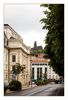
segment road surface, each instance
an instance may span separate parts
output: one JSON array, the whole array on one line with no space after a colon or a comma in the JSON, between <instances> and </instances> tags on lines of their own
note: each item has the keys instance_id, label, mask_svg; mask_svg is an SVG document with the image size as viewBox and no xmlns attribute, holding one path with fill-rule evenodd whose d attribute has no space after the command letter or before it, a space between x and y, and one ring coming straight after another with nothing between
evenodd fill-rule
<instances>
[{"instance_id":1,"label":"road surface","mask_svg":"<svg viewBox=\"0 0 68 100\"><path fill-rule=\"evenodd\" d=\"M20 91L18 91L10 93L6 93L5 96L54 96L52 95L57 96L58 96L58 92L59 90L57 89L61 89L64 88L64 85L60 84L47 84L49 85L39 86L38 86L24 90Z\"/></svg>"}]
</instances>

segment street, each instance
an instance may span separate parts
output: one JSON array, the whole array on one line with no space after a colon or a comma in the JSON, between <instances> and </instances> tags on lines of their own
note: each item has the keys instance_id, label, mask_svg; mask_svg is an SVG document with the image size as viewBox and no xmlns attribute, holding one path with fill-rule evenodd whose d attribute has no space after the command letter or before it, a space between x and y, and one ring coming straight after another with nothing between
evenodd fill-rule
<instances>
[{"instance_id":1,"label":"street","mask_svg":"<svg viewBox=\"0 0 68 100\"><path fill-rule=\"evenodd\" d=\"M58 96L58 92L59 90L57 89L61 89L65 87L64 86L63 84L47 84L49 85L42 86L38 86L27 89L26 90L18 91L10 93L6 93L5 96L54 96L52 95L57 96Z\"/></svg>"}]
</instances>

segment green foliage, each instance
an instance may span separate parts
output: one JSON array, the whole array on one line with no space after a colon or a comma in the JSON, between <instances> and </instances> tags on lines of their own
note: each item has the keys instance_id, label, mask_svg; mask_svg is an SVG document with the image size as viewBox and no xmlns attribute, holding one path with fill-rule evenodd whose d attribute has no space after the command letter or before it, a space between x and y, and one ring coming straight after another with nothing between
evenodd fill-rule
<instances>
[{"instance_id":1,"label":"green foliage","mask_svg":"<svg viewBox=\"0 0 68 100\"><path fill-rule=\"evenodd\" d=\"M30 53L33 55L35 55L46 52L43 50L34 50Z\"/></svg>"},{"instance_id":2,"label":"green foliage","mask_svg":"<svg viewBox=\"0 0 68 100\"><path fill-rule=\"evenodd\" d=\"M55 72L56 71L61 77L61 75L64 76L64 4L51 4L45 5L47 4L43 4L40 6L47 7L48 7L48 10L43 12L45 13L44 14L47 16L45 18L41 19L41 23L44 23L43 29L45 29L45 27L48 31L45 41L47 49L47 53L49 57L51 60L50 59L50 64L53 68Z\"/></svg>"},{"instance_id":3,"label":"green foliage","mask_svg":"<svg viewBox=\"0 0 68 100\"><path fill-rule=\"evenodd\" d=\"M21 82L14 80L12 80L9 84L9 88L12 92L13 91L21 90L22 87Z\"/></svg>"},{"instance_id":4,"label":"green foliage","mask_svg":"<svg viewBox=\"0 0 68 100\"><path fill-rule=\"evenodd\" d=\"M22 71L26 68L22 66L18 63L15 64L17 65L14 65L12 69L12 73L16 75L19 74L21 73L19 72L24 72Z\"/></svg>"},{"instance_id":5,"label":"green foliage","mask_svg":"<svg viewBox=\"0 0 68 100\"><path fill-rule=\"evenodd\" d=\"M38 80L35 82L37 86L42 85L46 85L48 82L48 80Z\"/></svg>"},{"instance_id":6,"label":"green foliage","mask_svg":"<svg viewBox=\"0 0 68 100\"><path fill-rule=\"evenodd\" d=\"M37 54L37 50L33 50L35 51L31 51L31 55L36 55Z\"/></svg>"},{"instance_id":7,"label":"green foliage","mask_svg":"<svg viewBox=\"0 0 68 100\"><path fill-rule=\"evenodd\" d=\"M12 68L12 74L15 74L17 77L17 81L18 79L19 75L22 71L22 74L25 68L26 67L22 66L18 63L16 63Z\"/></svg>"},{"instance_id":8,"label":"green foliage","mask_svg":"<svg viewBox=\"0 0 68 100\"><path fill-rule=\"evenodd\" d=\"M17 91L18 89L17 90L18 87L14 85L10 85L9 87L10 91Z\"/></svg>"}]
</instances>

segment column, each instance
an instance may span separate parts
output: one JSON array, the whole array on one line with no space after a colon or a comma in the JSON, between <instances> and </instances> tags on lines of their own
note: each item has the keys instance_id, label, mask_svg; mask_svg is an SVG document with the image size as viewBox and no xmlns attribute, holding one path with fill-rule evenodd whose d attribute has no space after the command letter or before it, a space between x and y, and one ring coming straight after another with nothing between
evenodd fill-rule
<instances>
[{"instance_id":1,"label":"column","mask_svg":"<svg viewBox=\"0 0 68 100\"><path fill-rule=\"evenodd\" d=\"M37 77L37 67L34 67L34 78L36 81Z\"/></svg>"}]
</instances>

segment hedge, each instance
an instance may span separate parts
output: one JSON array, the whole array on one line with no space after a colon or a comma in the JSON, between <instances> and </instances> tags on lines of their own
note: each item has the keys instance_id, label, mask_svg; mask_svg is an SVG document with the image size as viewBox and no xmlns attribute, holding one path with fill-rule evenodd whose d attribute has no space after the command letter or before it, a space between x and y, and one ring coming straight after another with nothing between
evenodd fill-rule
<instances>
[{"instance_id":1,"label":"hedge","mask_svg":"<svg viewBox=\"0 0 68 100\"><path fill-rule=\"evenodd\" d=\"M12 80L9 84L9 88L12 92L13 91L21 90L22 87L21 82L20 82L16 80Z\"/></svg>"},{"instance_id":2,"label":"hedge","mask_svg":"<svg viewBox=\"0 0 68 100\"><path fill-rule=\"evenodd\" d=\"M48 82L48 80L38 80L35 82L36 84L37 85L39 86L40 85L46 85Z\"/></svg>"}]
</instances>

